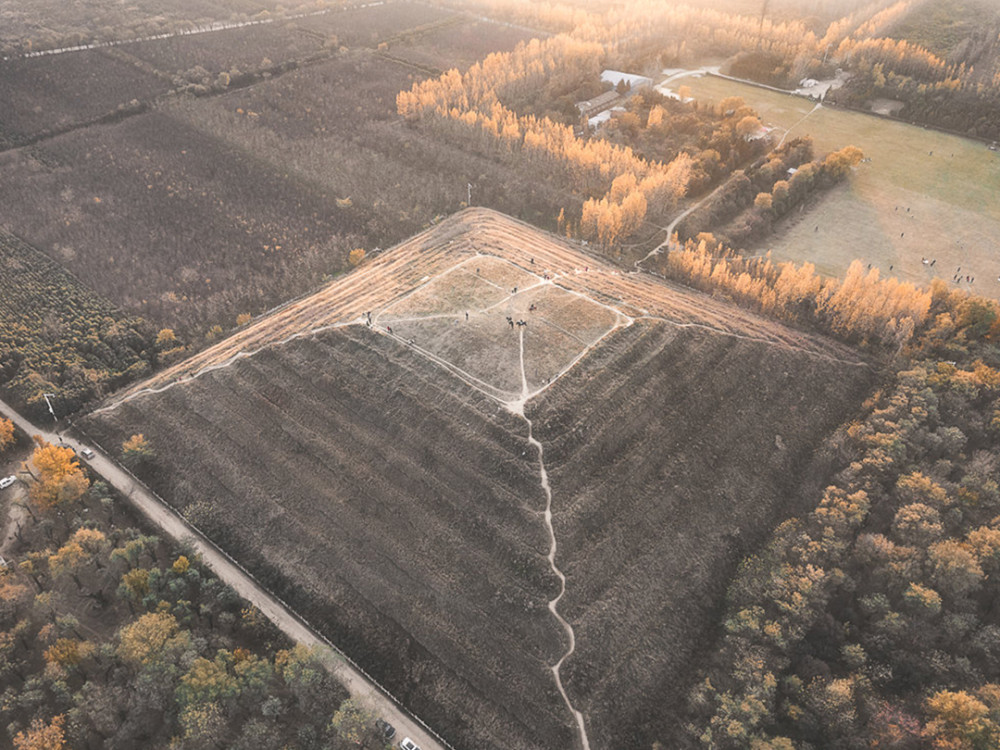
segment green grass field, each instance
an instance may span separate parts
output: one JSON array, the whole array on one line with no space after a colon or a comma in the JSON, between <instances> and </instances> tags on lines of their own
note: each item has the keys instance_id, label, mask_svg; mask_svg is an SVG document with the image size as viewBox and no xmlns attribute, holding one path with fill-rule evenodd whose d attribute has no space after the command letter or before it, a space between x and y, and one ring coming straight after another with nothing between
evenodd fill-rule
<instances>
[{"instance_id":1,"label":"green grass field","mask_svg":"<svg viewBox=\"0 0 1000 750\"><path fill-rule=\"evenodd\" d=\"M776 260L812 261L823 274L841 275L853 259L859 258L905 280L926 283L936 276L950 281L961 266L962 286L990 296L1000 296L1000 260L995 253L1000 240L1000 155L978 142L866 114L823 107L815 111L811 101L723 79L705 76L683 80L697 99L717 101L726 96L740 96L758 111L766 125L789 131L789 137L807 135L814 139L817 155L851 144L858 146L871 161L861 164L845 185L836 188L816 203L784 220L762 250L771 249ZM921 263L922 258L938 260L933 267ZM963 281L967 273L976 279L971 286Z\"/></svg>"}]
</instances>

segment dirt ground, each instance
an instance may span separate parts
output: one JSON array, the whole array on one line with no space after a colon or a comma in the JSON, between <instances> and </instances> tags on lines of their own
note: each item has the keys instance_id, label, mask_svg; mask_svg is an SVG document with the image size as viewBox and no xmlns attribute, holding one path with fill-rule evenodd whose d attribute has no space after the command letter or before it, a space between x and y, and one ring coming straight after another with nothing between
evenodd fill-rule
<instances>
[{"instance_id":1,"label":"dirt ground","mask_svg":"<svg viewBox=\"0 0 1000 750\"><path fill-rule=\"evenodd\" d=\"M409 343L452 366L460 374L467 374L502 400L517 400L524 386L533 393L568 369L575 359L627 319L617 311L566 290L541 275L532 274L507 261L496 258L470 258L379 312L372 324L387 328ZM524 328L525 363L530 363L522 383L519 331Z\"/></svg>"},{"instance_id":2,"label":"dirt ground","mask_svg":"<svg viewBox=\"0 0 1000 750\"><path fill-rule=\"evenodd\" d=\"M311 297L289 305L200 356L130 391L82 421L101 445L116 445L131 432L142 431L160 456L154 488L306 615L458 748L550 748L582 745L550 668L567 650L568 633L546 606L558 593L560 567L568 579L559 610L575 632L576 650L560 671L572 709L580 710L594 750L646 746L667 736L671 714L686 694L688 668L704 649L735 564L822 479L823 468L809 463L814 447L857 408L872 380L872 370L851 351L641 274L623 274L562 240L490 211L470 209L376 258ZM548 471L557 554L551 565L541 469ZM529 317L528 328L510 333L505 311Z\"/></svg>"}]
</instances>

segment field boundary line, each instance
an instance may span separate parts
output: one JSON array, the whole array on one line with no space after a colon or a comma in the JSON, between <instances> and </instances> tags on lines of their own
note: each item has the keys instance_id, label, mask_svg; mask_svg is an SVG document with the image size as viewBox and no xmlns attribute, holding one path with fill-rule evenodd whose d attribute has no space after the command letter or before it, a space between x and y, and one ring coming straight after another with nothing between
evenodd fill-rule
<instances>
[{"instance_id":1,"label":"field boundary line","mask_svg":"<svg viewBox=\"0 0 1000 750\"><path fill-rule=\"evenodd\" d=\"M112 463L160 504L163 509L174 518L199 541L222 556L276 602L295 620L334 653L349 664L385 697L406 715L411 718L449 750L456 749L420 718L406 707L401 701L348 655L319 631L302 615L281 597L266 586L247 568L221 547L138 477L127 467L115 461L103 445L83 428L71 422L72 428L79 433L102 453L105 459ZM131 495L125 494L126 500L137 510L148 517L144 510L132 501Z\"/></svg>"},{"instance_id":2,"label":"field boundary line","mask_svg":"<svg viewBox=\"0 0 1000 750\"><path fill-rule=\"evenodd\" d=\"M392 4L392 0L374 0L366 3L341 6L285 16L270 16L266 18L243 21L215 21L207 25L177 31L118 40L111 40L30 52L2 57L0 61L21 60L98 49L103 49L185 36L190 36L290 21L337 12L342 12Z\"/></svg>"}]
</instances>

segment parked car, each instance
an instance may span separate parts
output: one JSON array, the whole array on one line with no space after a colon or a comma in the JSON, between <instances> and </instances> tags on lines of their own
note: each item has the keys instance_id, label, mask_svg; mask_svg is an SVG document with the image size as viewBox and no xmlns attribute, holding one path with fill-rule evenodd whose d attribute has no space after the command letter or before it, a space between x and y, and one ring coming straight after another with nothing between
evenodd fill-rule
<instances>
[{"instance_id":1,"label":"parked car","mask_svg":"<svg viewBox=\"0 0 1000 750\"><path fill-rule=\"evenodd\" d=\"M400 742L399 747L402 750L421 750L410 738L406 737Z\"/></svg>"},{"instance_id":2,"label":"parked car","mask_svg":"<svg viewBox=\"0 0 1000 750\"><path fill-rule=\"evenodd\" d=\"M376 718L375 722L375 726L387 741L391 741L397 732L394 727L382 718Z\"/></svg>"},{"instance_id":3,"label":"parked car","mask_svg":"<svg viewBox=\"0 0 1000 750\"><path fill-rule=\"evenodd\" d=\"M95 453L90 449L85 447L80 449L80 454L83 458L87 460L91 460L95 457Z\"/></svg>"},{"instance_id":4,"label":"parked car","mask_svg":"<svg viewBox=\"0 0 1000 750\"><path fill-rule=\"evenodd\" d=\"M14 484L17 480L16 476L12 475L0 479L0 490L6 489Z\"/></svg>"}]
</instances>

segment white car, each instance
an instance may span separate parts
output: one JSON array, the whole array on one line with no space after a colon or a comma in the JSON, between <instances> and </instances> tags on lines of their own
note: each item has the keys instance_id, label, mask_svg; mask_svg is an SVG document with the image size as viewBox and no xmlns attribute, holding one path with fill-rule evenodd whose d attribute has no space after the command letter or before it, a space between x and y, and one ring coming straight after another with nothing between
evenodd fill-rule
<instances>
[{"instance_id":1,"label":"white car","mask_svg":"<svg viewBox=\"0 0 1000 750\"><path fill-rule=\"evenodd\" d=\"M0 490L6 489L14 484L17 480L16 476L12 475L0 479Z\"/></svg>"},{"instance_id":2,"label":"white car","mask_svg":"<svg viewBox=\"0 0 1000 750\"><path fill-rule=\"evenodd\" d=\"M80 454L83 458L87 460L91 460L95 457L95 453L90 449L85 447L80 449Z\"/></svg>"},{"instance_id":3,"label":"white car","mask_svg":"<svg viewBox=\"0 0 1000 750\"><path fill-rule=\"evenodd\" d=\"M400 742L399 747L402 750L421 750L410 738L406 737Z\"/></svg>"}]
</instances>

